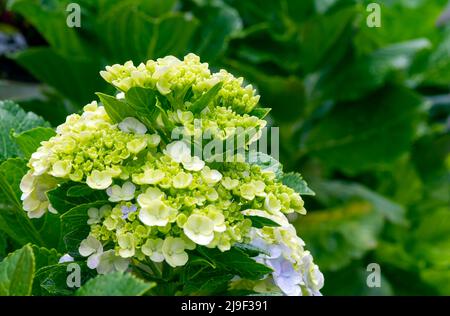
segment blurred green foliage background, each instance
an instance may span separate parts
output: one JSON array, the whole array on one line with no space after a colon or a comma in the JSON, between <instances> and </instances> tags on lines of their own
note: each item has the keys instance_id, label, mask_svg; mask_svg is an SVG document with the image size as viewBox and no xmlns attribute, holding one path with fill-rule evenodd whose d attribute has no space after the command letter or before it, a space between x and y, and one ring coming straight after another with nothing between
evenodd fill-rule
<instances>
[{"instance_id":1,"label":"blurred green foliage background","mask_svg":"<svg viewBox=\"0 0 450 316\"><path fill-rule=\"evenodd\" d=\"M34 111L55 126L62 122L67 114L78 111L83 105L93 100L95 91L111 92L98 73L106 65L132 60L136 63L169 55L181 57L190 51L196 53L214 69L225 68L236 75L243 76L260 91L262 106L272 108L270 124L280 127L281 161L286 169L300 171L317 195L305 197L308 215L295 219L297 228L325 275L324 295L415 295L450 294L450 13L447 9L448 0L377 0L381 7L381 28L372 28L367 26L367 1L349 0L123 0L12 0L0 2L0 99L14 99L27 111ZM81 28L67 28L67 3L77 2L82 9ZM380 288L369 288L366 284L368 263L379 263L383 279ZM0 257L18 243L0 231Z\"/></svg>"}]
</instances>

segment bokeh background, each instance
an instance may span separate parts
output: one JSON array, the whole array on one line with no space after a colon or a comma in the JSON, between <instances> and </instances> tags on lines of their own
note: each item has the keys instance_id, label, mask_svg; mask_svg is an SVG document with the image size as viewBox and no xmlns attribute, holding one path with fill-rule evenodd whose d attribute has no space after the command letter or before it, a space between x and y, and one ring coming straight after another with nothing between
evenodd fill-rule
<instances>
[{"instance_id":1,"label":"bokeh background","mask_svg":"<svg viewBox=\"0 0 450 316\"><path fill-rule=\"evenodd\" d=\"M273 109L269 118L270 124L280 127L281 161L286 171L295 170L302 174L317 195L304 197L309 214L294 220L297 228L325 275L324 295L450 295L450 12L447 0L386 0L382 1L334 0L76 0L0 0L0 99L14 99L24 109L41 115L54 126L63 122L66 115L80 110L83 105L95 99L94 91L111 92L98 73L104 66L132 59L135 63L169 55L181 57L190 52L196 53L215 70L225 68L236 75L243 76L260 91L262 105ZM381 288L369 288L366 283L368 263L379 263L382 275ZM82 12L80 28L68 28L66 6L72 2L79 4ZM373 28L367 26L367 6L371 1L381 5L381 27ZM0 231L0 258L15 243Z\"/></svg>"}]
</instances>

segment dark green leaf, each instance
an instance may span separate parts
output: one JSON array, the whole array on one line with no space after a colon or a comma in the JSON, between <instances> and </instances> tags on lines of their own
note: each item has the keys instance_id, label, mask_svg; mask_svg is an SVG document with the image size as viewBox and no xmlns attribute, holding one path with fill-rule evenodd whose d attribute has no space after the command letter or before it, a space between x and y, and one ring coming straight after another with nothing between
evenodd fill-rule
<instances>
[{"instance_id":1,"label":"dark green leaf","mask_svg":"<svg viewBox=\"0 0 450 316\"><path fill-rule=\"evenodd\" d=\"M430 42L424 38L384 47L374 52L368 56L362 56L349 65L344 63L333 72L328 73L325 77L321 79L320 87L325 95L339 101L355 100L383 86L391 78L395 79L394 73L403 73L408 70L418 52L430 48Z\"/></svg>"},{"instance_id":2,"label":"dark green leaf","mask_svg":"<svg viewBox=\"0 0 450 316\"><path fill-rule=\"evenodd\" d=\"M57 264L59 259L62 256L54 249L48 249L43 247L39 247L35 245L31 245L34 254L35 262L35 270L37 271L42 268L48 266Z\"/></svg>"},{"instance_id":3,"label":"dark green leaf","mask_svg":"<svg viewBox=\"0 0 450 316\"><path fill-rule=\"evenodd\" d=\"M257 280L260 279L267 274L272 272L272 269L262 264L258 263L242 250L233 247L228 251L222 252L217 249L210 249L203 247L197 248L200 254L213 263L214 263L217 269L222 269L231 274L237 275L245 279Z\"/></svg>"},{"instance_id":4,"label":"dark green leaf","mask_svg":"<svg viewBox=\"0 0 450 316\"><path fill-rule=\"evenodd\" d=\"M183 292L184 295L219 295L225 292L228 288L230 280L235 276L229 273L218 271L214 271L209 269L199 273L193 278L189 280L184 283Z\"/></svg>"},{"instance_id":5,"label":"dark green leaf","mask_svg":"<svg viewBox=\"0 0 450 316\"><path fill-rule=\"evenodd\" d=\"M76 184L74 185L69 187L66 192L66 196L69 197L84 197L89 196L98 192L98 191L91 188L88 185L84 184ZM73 204L71 203L70 203L71 205Z\"/></svg>"},{"instance_id":6,"label":"dark green leaf","mask_svg":"<svg viewBox=\"0 0 450 316\"><path fill-rule=\"evenodd\" d=\"M212 61L222 54L226 48L229 40L234 34L242 29L242 22L238 13L235 9L223 3L217 4L202 8L201 8L193 13L202 21L202 27L198 28L191 42L192 51L198 55L204 60L208 61Z\"/></svg>"},{"instance_id":7,"label":"dark green leaf","mask_svg":"<svg viewBox=\"0 0 450 316\"><path fill-rule=\"evenodd\" d=\"M416 94L404 88L391 87L382 90L364 100L347 104L339 104L330 111L327 116L314 126L307 136L304 150L314 156L318 157L330 167L334 167L349 173L355 173L391 162L409 149L415 136L417 123L420 118L421 107L424 101ZM361 104L368 104L362 107Z\"/></svg>"},{"instance_id":8,"label":"dark green leaf","mask_svg":"<svg viewBox=\"0 0 450 316\"><path fill-rule=\"evenodd\" d=\"M101 69L100 63L94 59L84 59L63 56L48 48L37 47L31 48L16 54L12 58L23 67L27 69L31 74L39 80L53 87L60 93L74 102L79 107L92 101L93 95L96 91L104 91L107 85L98 74Z\"/></svg>"},{"instance_id":9,"label":"dark green leaf","mask_svg":"<svg viewBox=\"0 0 450 316\"><path fill-rule=\"evenodd\" d=\"M84 46L78 33L76 28L69 28L66 21L67 17L66 6L70 2L50 0L45 1L33 0L8 0L8 8L12 11L24 16L28 23L32 24L46 40L51 46L67 56L73 56L74 54L78 56L83 55L88 56L86 46Z\"/></svg>"},{"instance_id":10,"label":"dark green leaf","mask_svg":"<svg viewBox=\"0 0 450 316\"><path fill-rule=\"evenodd\" d=\"M55 208L61 215L73 208L82 204L99 201L107 201L107 196L105 192L97 190L88 190L88 187L86 185L78 184L74 182L67 182L62 184L56 188L48 192L47 195L53 208Z\"/></svg>"},{"instance_id":11,"label":"dark green leaf","mask_svg":"<svg viewBox=\"0 0 450 316\"><path fill-rule=\"evenodd\" d=\"M264 217L258 216L246 216L246 218L248 218L251 220L252 224L252 226L256 228L271 227L279 227L280 225L272 220Z\"/></svg>"},{"instance_id":12,"label":"dark green leaf","mask_svg":"<svg viewBox=\"0 0 450 316\"><path fill-rule=\"evenodd\" d=\"M88 226L87 221L89 217L87 212L89 208L98 208L108 203L104 201L98 201L96 202L79 205L71 209L65 213L61 215L61 235L67 252L73 257L79 257L78 249L81 241L87 237L90 231L90 227Z\"/></svg>"}]
</instances>

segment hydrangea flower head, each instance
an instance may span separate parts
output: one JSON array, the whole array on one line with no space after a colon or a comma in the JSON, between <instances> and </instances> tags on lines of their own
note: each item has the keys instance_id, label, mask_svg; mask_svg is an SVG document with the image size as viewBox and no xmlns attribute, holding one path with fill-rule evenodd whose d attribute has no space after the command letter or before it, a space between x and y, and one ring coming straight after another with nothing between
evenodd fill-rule
<instances>
[{"instance_id":1,"label":"hydrangea flower head","mask_svg":"<svg viewBox=\"0 0 450 316\"><path fill-rule=\"evenodd\" d=\"M137 66L130 62L106 67L101 76L119 90L118 96L101 97L103 105L93 102L85 106L82 113L70 115L64 124L57 127L55 136L43 142L28 162L29 170L20 183L24 208L30 218L41 217L48 211L54 211L46 193L64 183L84 184L91 190L103 192L105 197L104 205L87 209L87 222L91 233L79 245L79 254L87 259L88 266L101 274L127 270L131 263L149 261L160 265L164 263L173 268L186 266L193 250L203 247L225 252L237 244L253 245L262 251L255 260L271 268L273 272L263 280L250 282L253 290L263 292L263 288L274 288L287 295L318 295L323 283L323 277L285 214L293 213L305 214L302 197L293 189L283 184L272 171L242 159L215 163L196 153L196 148L204 144L204 139L198 139L198 135L208 135L209 140L222 144L230 139L239 138L243 131L252 131L253 135L243 142L242 147L246 150L259 136L267 122L252 113L260 99L254 88L224 70L214 73L195 55L189 54L182 60L172 56L148 61ZM275 225L268 227L256 227L253 218L262 218Z\"/></svg>"}]
</instances>

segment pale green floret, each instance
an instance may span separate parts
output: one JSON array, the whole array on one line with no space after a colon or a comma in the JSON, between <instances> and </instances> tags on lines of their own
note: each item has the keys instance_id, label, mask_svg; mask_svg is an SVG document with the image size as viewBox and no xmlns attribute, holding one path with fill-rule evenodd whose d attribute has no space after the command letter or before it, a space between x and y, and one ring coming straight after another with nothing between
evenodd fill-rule
<instances>
[{"instance_id":1,"label":"pale green floret","mask_svg":"<svg viewBox=\"0 0 450 316\"><path fill-rule=\"evenodd\" d=\"M162 252L163 242L163 240L159 238L155 239L147 239L147 241L142 245L141 250L141 251L153 261L156 262L163 262L164 260L164 256Z\"/></svg>"},{"instance_id":2,"label":"pale green floret","mask_svg":"<svg viewBox=\"0 0 450 316\"><path fill-rule=\"evenodd\" d=\"M145 225L152 226L166 226L169 222L173 222L176 218L177 210L169 206L159 199L155 199L149 202L148 202L146 206L141 209L139 213L139 218Z\"/></svg>"},{"instance_id":3,"label":"pale green floret","mask_svg":"<svg viewBox=\"0 0 450 316\"><path fill-rule=\"evenodd\" d=\"M134 184L130 182L125 182L122 186L116 185L109 187L106 191L109 197L109 201L111 202L128 201L133 199L136 188Z\"/></svg>"},{"instance_id":4,"label":"pale green floret","mask_svg":"<svg viewBox=\"0 0 450 316\"><path fill-rule=\"evenodd\" d=\"M186 188L192 183L193 177L191 174L183 172L179 172L172 180L172 184L174 188L178 189L182 189Z\"/></svg>"},{"instance_id":5,"label":"pale green floret","mask_svg":"<svg viewBox=\"0 0 450 316\"><path fill-rule=\"evenodd\" d=\"M214 223L211 219L206 216L196 214L192 214L187 220L183 227L184 233L194 242L200 245L207 245L213 240L214 236Z\"/></svg>"},{"instance_id":6,"label":"pale green floret","mask_svg":"<svg viewBox=\"0 0 450 316\"><path fill-rule=\"evenodd\" d=\"M174 267L181 266L185 265L188 260L188 255L185 251L186 247L186 244L182 238L167 237L163 242L162 251L165 260L170 266Z\"/></svg>"}]
</instances>

